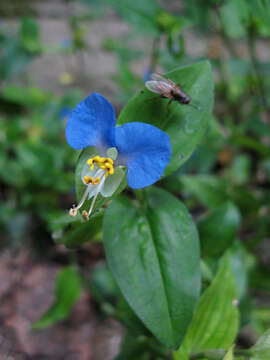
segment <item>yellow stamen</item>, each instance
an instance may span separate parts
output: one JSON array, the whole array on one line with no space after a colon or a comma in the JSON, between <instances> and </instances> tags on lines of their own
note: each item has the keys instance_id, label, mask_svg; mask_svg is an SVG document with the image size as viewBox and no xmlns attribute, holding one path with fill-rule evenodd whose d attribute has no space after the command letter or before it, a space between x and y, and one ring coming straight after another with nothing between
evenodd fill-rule
<instances>
[{"instance_id":1,"label":"yellow stamen","mask_svg":"<svg viewBox=\"0 0 270 360\"><path fill-rule=\"evenodd\" d=\"M106 162L109 162L112 166L114 163L114 161L110 158L106 158Z\"/></svg>"},{"instance_id":2,"label":"yellow stamen","mask_svg":"<svg viewBox=\"0 0 270 360\"><path fill-rule=\"evenodd\" d=\"M84 175L83 180L85 184L89 184L90 182L90 176L85 176Z\"/></svg>"},{"instance_id":3,"label":"yellow stamen","mask_svg":"<svg viewBox=\"0 0 270 360\"><path fill-rule=\"evenodd\" d=\"M114 168L112 164L108 162L106 162L105 165L106 166L105 169L107 170L106 175L107 178L108 176L109 175L113 175L114 173Z\"/></svg>"},{"instance_id":4,"label":"yellow stamen","mask_svg":"<svg viewBox=\"0 0 270 360\"><path fill-rule=\"evenodd\" d=\"M88 159L87 163L90 167L90 170L93 171L95 163L97 163L98 167L99 165L100 164L106 161L106 158L101 157L97 155L98 156L94 156L93 158Z\"/></svg>"},{"instance_id":5,"label":"yellow stamen","mask_svg":"<svg viewBox=\"0 0 270 360\"><path fill-rule=\"evenodd\" d=\"M99 184L100 182L100 177L97 178L92 180L92 184L95 185Z\"/></svg>"},{"instance_id":6,"label":"yellow stamen","mask_svg":"<svg viewBox=\"0 0 270 360\"><path fill-rule=\"evenodd\" d=\"M99 177L95 179L93 177L89 176L85 176L83 177L84 183L88 185L89 184L96 185L100 183L100 177Z\"/></svg>"},{"instance_id":7,"label":"yellow stamen","mask_svg":"<svg viewBox=\"0 0 270 360\"><path fill-rule=\"evenodd\" d=\"M98 156L96 156L87 160L87 164L90 166L90 170L93 171L94 169L94 165L96 164L99 168L103 170L107 170L105 175L108 177L108 175L113 175L114 173L114 161L110 158L106 158ZM91 177L84 177L84 180L87 185L89 182L89 178Z\"/></svg>"}]
</instances>

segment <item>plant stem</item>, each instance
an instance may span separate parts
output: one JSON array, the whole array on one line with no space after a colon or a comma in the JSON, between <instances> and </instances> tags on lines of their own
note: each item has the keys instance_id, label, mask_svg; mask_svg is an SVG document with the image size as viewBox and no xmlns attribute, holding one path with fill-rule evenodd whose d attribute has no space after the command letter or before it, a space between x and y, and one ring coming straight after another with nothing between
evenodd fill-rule
<instances>
[{"instance_id":1,"label":"plant stem","mask_svg":"<svg viewBox=\"0 0 270 360\"><path fill-rule=\"evenodd\" d=\"M145 197L145 193L143 189L139 189L137 190L133 190L133 191L135 195L136 199L140 205L140 206L145 207L146 200Z\"/></svg>"},{"instance_id":2,"label":"plant stem","mask_svg":"<svg viewBox=\"0 0 270 360\"><path fill-rule=\"evenodd\" d=\"M159 53L160 41L160 36L158 36L154 38L152 46L150 62L150 70L153 72L155 72L157 64L158 64Z\"/></svg>"},{"instance_id":3,"label":"plant stem","mask_svg":"<svg viewBox=\"0 0 270 360\"><path fill-rule=\"evenodd\" d=\"M228 50L231 56L235 58L238 58L238 54L235 48L233 43L228 35L227 35L223 25L222 19L217 5L213 8L218 20L219 24L219 35L223 42L225 46Z\"/></svg>"},{"instance_id":4,"label":"plant stem","mask_svg":"<svg viewBox=\"0 0 270 360\"><path fill-rule=\"evenodd\" d=\"M254 28L251 24L248 29L248 48L251 62L257 82L258 90L260 94L263 104L266 110L269 110L267 102L266 93L263 79L261 75L260 70L259 63L256 54L256 45L255 30Z\"/></svg>"}]
</instances>

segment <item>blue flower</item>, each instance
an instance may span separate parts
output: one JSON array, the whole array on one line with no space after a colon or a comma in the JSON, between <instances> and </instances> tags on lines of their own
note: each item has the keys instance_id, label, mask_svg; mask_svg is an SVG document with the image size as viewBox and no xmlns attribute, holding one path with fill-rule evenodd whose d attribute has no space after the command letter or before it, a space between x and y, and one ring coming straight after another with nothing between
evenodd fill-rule
<instances>
[{"instance_id":1,"label":"blue flower","mask_svg":"<svg viewBox=\"0 0 270 360\"><path fill-rule=\"evenodd\" d=\"M161 176L170 160L171 154L171 148L169 136L161 130L149 124L137 122L128 123L121 126L116 127L116 122L114 110L112 106L104 97L97 93L92 93L85 100L78 104L71 114L66 127L66 139L70 146L77 150L84 149L88 147L96 147L96 152L93 157L89 158L82 170L81 178L87 188L78 206L71 209L71 215L76 215L78 210L87 198L94 197L89 212L85 216L87 219L91 212L96 198L100 192L104 197L112 195L120 184L125 173L123 167L127 169L127 182L130 187L134 189L142 188L150 185L156 182Z\"/></svg>"}]
</instances>

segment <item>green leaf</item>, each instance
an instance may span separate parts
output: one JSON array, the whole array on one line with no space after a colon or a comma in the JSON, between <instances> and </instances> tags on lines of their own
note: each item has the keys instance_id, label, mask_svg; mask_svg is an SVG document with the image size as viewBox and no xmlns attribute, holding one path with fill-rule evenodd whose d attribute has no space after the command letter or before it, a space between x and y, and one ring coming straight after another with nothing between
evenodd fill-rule
<instances>
[{"instance_id":1,"label":"green leaf","mask_svg":"<svg viewBox=\"0 0 270 360\"><path fill-rule=\"evenodd\" d=\"M270 5L269 1L261 0L248 0L250 1L246 4L249 6L250 10L250 15L254 18L253 21L255 21L257 25L261 25L261 29L262 35L267 36L269 36L270 26Z\"/></svg>"},{"instance_id":2,"label":"green leaf","mask_svg":"<svg viewBox=\"0 0 270 360\"><path fill-rule=\"evenodd\" d=\"M234 305L234 300L237 299L237 292L230 265L230 259L227 254L223 259L218 272L215 278L209 287L205 291L201 297L193 318L188 330L186 336L182 345L178 351L174 353L174 360L188 360L190 352L195 353L210 349L228 349L232 346L237 334L239 317L238 310Z\"/></svg>"},{"instance_id":3,"label":"green leaf","mask_svg":"<svg viewBox=\"0 0 270 360\"><path fill-rule=\"evenodd\" d=\"M145 193L146 208L140 208L128 198L120 196L106 209L104 220L104 241L106 257L110 268L123 294L131 307L146 326L157 338L167 346L175 348L180 344L192 317L193 312L200 290L200 265L198 239L196 228L191 217L182 203L174 197L165 191L157 188L148 188Z\"/></svg>"},{"instance_id":4,"label":"green leaf","mask_svg":"<svg viewBox=\"0 0 270 360\"><path fill-rule=\"evenodd\" d=\"M29 64L33 58L33 54L28 52L22 47L19 39L14 37L7 37L1 46L1 50L3 49L0 60L0 79L6 80L10 80L14 77L18 75L25 70L25 69Z\"/></svg>"},{"instance_id":5,"label":"green leaf","mask_svg":"<svg viewBox=\"0 0 270 360\"><path fill-rule=\"evenodd\" d=\"M75 175L75 186L77 202L80 201L87 186L82 182L81 175L83 168L85 165L87 160L91 157L96 155L100 155L99 151L93 147L88 147L82 151L80 155L76 166ZM93 211L94 211L100 208L123 191L127 184L126 181L126 176L124 176L123 179L115 193L112 196L104 198L101 194L99 194L95 203ZM85 203L80 210L89 210L90 204L93 199L92 197L89 201L85 201Z\"/></svg>"},{"instance_id":6,"label":"green leaf","mask_svg":"<svg viewBox=\"0 0 270 360\"><path fill-rule=\"evenodd\" d=\"M105 0L108 4L114 7L114 8L125 21L134 26L137 31L149 36L157 35L159 33L158 28L156 22L156 18L159 12L160 8L156 0L147 0L149 1L141 0L135 0L137 1L129 0L116 0L118 1L110 0Z\"/></svg>"},{"instance_id":7,"label":"green leaf","mask_svg":"<svg viewBox=\"0 0 270 360\"><path fill-rule=\"evenodd\" d=\"M225 360L233 360L234 358L233 354L233 350L234 346L232 346L226 354L224 358L222 359Z\"/></svg>"},{"instance_id":8,"label":"green leaf","mask_svg":"<svg viewBox=\"0 0 270 360\"><path fill-rule=\"evenodd\" d=\"M49 92L44 91L37 87L29 87L14 85L9 85L3 89L1 93L1 95L5 99L12 102L25 106L27 106L32 109L35 106L39 106L44 105L51 101L51 97Z\"/></svg>"},{"instance_id":9,"label":"green leaf","mask_svg":"<svg viewBox=\"0 0 270 360\"><path fill-rule=\"evenodd\" d=\"M267 292L270 293L270 284L269 279L270 275L270 271L261 266L256 266L253 270L250 275L250 284L251 288L260 289L262 289Z\"/></svg>"},{"instance_id":10,"label":"green leaf","mask_svg":"<svg viewBox=\"0 0 270 360\"><path fill-rule=\"evenodd\" d=\"M253 355L252 358L252 360L269 360L270 356L270 329L269 329L261 336L254 346L251 347L248 352Z\"/></svg>"},{"instance_id":11,"label":"green leaf","mask_svg":"<svg viewBox=\"0 0 270 360\"><path fill-rule=\"evenodd\" d=\"M145 122L154 125L167 132L170 137L172 146L172 157L170 163L165 171L167 175L171 173L181 166L191 155L197 146L208 125L210 119L213 106L213 87L214 89L213 77L210 64L207 60L177 69L165 75L172 79L175 83L180 84L183 90L191 96L192 103L200 108L199 110L191 106L181 105L175 101L167 108L168 100L160 98L159 95L152 93L145 88L133 97L124 108L120 115L118 122L120 124L135 121Z\"/></svg>"},{"instance_id":12,"label":"green leaf","mask_svg":"<svg viewBox=\"0 0 270 360\"><path fill-rule=\"evenodd\" d=\"M81 279L79 275L75 269L71 267L67 267L61 271L58 275L55 293L55 300L53 304L45 314L36 322L32 325L32 329L36 330L45 328L58 322L66 318L70 313L75 303L78 299L81 293L82 289Z\"/></svg>"},{"instance_id":13,"label":"green leaf","mask_svg":"<svg viewBox=\"0 0 270 360\"><path fill-rule=\"evenodd\" d=\"M228 184L224 179L220 179L212 175L183 175L179 178L185 190L190 193L198 199L200 203L207 207L212 209L218 206L223 204L228 198Z\"/></svg>"},{"instance_id":14,"label":"green leaf","mask_svg":"<svg viewBox=\"0 0 270 360\"><path fill-rule=\"evenodd\" d=\"M115 300L116 297L120 295L119 289L111 273L105 263L102 262L97 264L94 269L91 270L89 278L87 282L92 296L97 302L103 303L111 299Z\"/></svg>"},{"instance_id":15,"label":"green leaf","mask_svg":"<svg viewBox=\"0 0 270 360\"><path fill-rule=\"evenodd\" d=\"M242 242L236 241L233 245L229 250L232 271L237 286L239 298L241 300L243 299L247 292L249 280L249 271L254 265L254 255L248 252Z\"/></svg>"},{"instance_id":16,"label":"green leaf","mask_svg":"<svg viewBox=\"0 0 270 360\"><path fill-rule=\"evenodd\" d=\"M221 7L220 13L225 32L232 38L237 38L245 36L246 32L245 27L243 23L245 19L248 15L248 8L244 0L230 0L225 3L225 5Z\"/></svg>"},{"instance_id":17,"label":"green leaf","mask_svg":"<svg viewBox=\"0 0 270 360\"><path fill-rule=\"evenodd\" d=\"M134 334L128 332L125 336L121 344L120 354L113 360L153 360L170 359L170 350L167 349L159 344L157 344L154 338L143 336L134 336Z\"/></svg>"},{"instance_id":18,"label":"green leaf","mask_svg":"<svg viewBox=\"0 0 270 360\"><path fill-rule=\"evenodd\" d=\"M259 199L254 192L253 192L246 186L234 186L229 188L229 194L230 196L232 201L237 205L241 212L241 214L245 217L253 215L254 217L258 210L261 205Z\"/></svg>"},{"instance_id":19,"label":"green leaf","mask_svg":"<svg viewBox=\"0 0 270 360\"><path fill-rule=\"evenodd\" d=\"M92 270L88 283L91 295L96 300L100 303L102 309L106 315L114 316L118 321L122 322L127 329L134 335L138 335L139 336L147 334L149 337L149 332L138 318L134 312L130 307L122 295L119 288L116 283L113 277L111 272L108 268L105 263L100 263Z\"/></svg>"},{"instance_id":20,"label":"green leaf","mask_svg":"<svg viewBox=\"0 0 270 360\"><path fill-rule=\"evenodd\" d=\"M234 204L230 202L226 202L226 203L218 207L209 214L200 219L198 223L198 228L200 236L201 250L203 256L216 256L224 252L232 243L235 238L240 222L241 217L239 212L237 208Z\"/></svg>"},{"instance_id":21,"label":"green leaf","mask_svg":"<svg viewBox=\"0 0 270 360\"><path fill-rule=\"evenodd\" d=\"M92 215L91 216L89 220L82 223L76 226L76 228L70 231L57 241L57 243L61 243L65 245L66 247L71 248L75 248L84 243L88 241L93 239L95 235L97 235L102 230L102 226L104 211L102 208L101 210Z\"/></svg>"},{"instance_id":22,"label":"green leaf","mask_svg":"<svg viewBox=\"0 0 270 360\"><path fill-rule=\"evenodd\" d=\"M39 29L37 23L34 19L25 17L26 18L23 18L21 23L20 32L21 41L27 51L34 52L40 51L39 36Z\"/></svg>"},{"instance_id":23,"label":"green leaf","mask_svg":"<svg viewBox=\"0 0 270 360\"><path fill-rule=\"evenodd\" d=\"M234 183L241 185L247 183L250 177L250 168L251 166L250 161L250 157L246 155L238 155L234 160L232 166L230 170L230 176Z\"/></svg>"}]
</instances>

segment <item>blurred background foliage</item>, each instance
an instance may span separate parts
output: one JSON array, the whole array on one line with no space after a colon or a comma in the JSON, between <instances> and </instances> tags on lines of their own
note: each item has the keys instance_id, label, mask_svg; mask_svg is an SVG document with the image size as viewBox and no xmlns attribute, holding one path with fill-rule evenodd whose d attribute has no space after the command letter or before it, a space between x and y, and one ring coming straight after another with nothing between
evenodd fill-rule
<instances>
[{"instance_id":1,"label":"blurred background foliage","mask_svg":"<svg viewBox=\"0 0 270 360\"><path fill-rule=\"evenodd\" d=\"M55 13L51 9L54 5L49 0L47 7L37 6L34 1L20 1L11 2L3 1L0 5L0 211L1 252L10 251L16 254L26 247L32 249L42 261L66 264L58 278L54 304L33 327L37 329L50 325L68 316L82 289L90 292L101 316L113 316L123 323L127 330L118 359L166 359L170 355L150 334L126 303L105 264L103 252L93 260L93 249L100 249L102 214L98 214L94 226L69 217L67 210L75 201L74 184L74 169L78 154L67 146L64 135L65 124L71 110L90 91L98 91L109 97L119 112L134 93L139 90L154 71L166 72L180 66L210 58L215 77L215 107L211 123L199 147L188 161L174 174L161 180L157 185L170 191L185 202L197 223L201 240L203 282L206 287L215 275L220 257L227 250L230 255L232 270L240 296L240 330L237 342L239 346L252 345L259 336L269 328L270 270L269 218L270 214L270 34L270 2L266 0L191 0L187 1L127 0L65 0L57 2L60 7ZM58 43L44 41L45 24L41 22L42 16L64 22L64 37ZM73 249L63 251L61 243ZM114 31L114 27L124 28L123 32ZM114 21L106 27L108 18Z\"/></svg>"}]
</instances>

